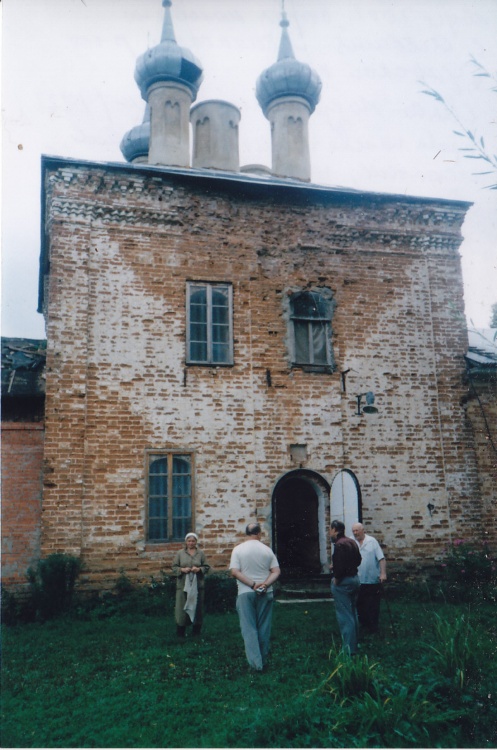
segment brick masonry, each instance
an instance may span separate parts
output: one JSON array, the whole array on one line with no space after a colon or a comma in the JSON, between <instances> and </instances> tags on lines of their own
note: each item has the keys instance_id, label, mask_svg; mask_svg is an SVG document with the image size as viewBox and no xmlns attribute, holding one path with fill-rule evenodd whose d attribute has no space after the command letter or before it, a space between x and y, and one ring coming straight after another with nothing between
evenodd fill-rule
<instances>
[{"instance_id":1,"label":"brick masonry","mask_svg":"<svg viewBox=\"0 0 497 750\"><path fill-rule=\"evenodd\" d=\"M46 231L44 306L48 338L42 552L62 551L82 555L86 569L84 583L107 587L122 568L133 578L144 580L169 567L176 544L150 545L145 540L145 460L147 449L182 450L194 453L196 506L194 524L213 568L226 569L232 546L240 540L246 521L259 518L270 542L272 530L272 492L279 479L294 468L289 445L307 445L307 457L302 467L317 473L330 485L339 469L350 468L360 483L365 526L382 541L393 566L431 561L453 535L458 536L471 516L475 535L481 531L482 515L472 429L465 412L464 355L467 348L460 260L461 227L468 205L454 202L295 187L278 187L202 177L170 170L46 160L44 170ZM233 283L235 364L231 367L196 367L185 364L185 293L187 280ZM291 366L288 348L288 298L295 290L330 290L336 305L332 323L335 372L307 372ZM370 390L375 392L378 414L356 417L356 395Z\"/></svg>"},{"instance_id":2,"label":"brick masonry","mask_svg":"<svg viewBox=\"0 0 497 750\"><path fill-rule=\"evenodd\" d=\"M474 434L481 494L482 533L481 539L487 541L492 549L497 549L497 432L497 372L483 379L474 379L469 390L469 398L466 409L469 422ZM464 539L467 535L466 529L461 535Z\"/></svg>"},{"instance_id":3,"label":"brick masonry","mask_svg":"<svg viewBox=\"0 0 497 750\"><path fill-rule=\"evenodd\" d=\"M40 556L41 527L42 473L44 430L43 424L38 422L2 422L2 584L7 587L23 585L27 584L26 573L28 568L36 563Z\"/></svg>"}]
</instances>

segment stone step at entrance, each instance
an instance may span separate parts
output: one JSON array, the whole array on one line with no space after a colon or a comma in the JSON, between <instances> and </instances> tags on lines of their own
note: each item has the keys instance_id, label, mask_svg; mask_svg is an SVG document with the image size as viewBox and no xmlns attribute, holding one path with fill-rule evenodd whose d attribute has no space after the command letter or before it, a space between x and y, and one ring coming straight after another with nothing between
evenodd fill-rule
<instances>
[{"instance_id":1,"label":"stone step at entrance","mask_svg":"<svg viewBox=\"0 0 497 750\"><path fill-rule=\"evenodd\" d=\"M320 601L332 599L330 587L331 577L328 573L320 575L303 577L282 577L278 582L276 589L276 597L278 602L282 602Z\"/></svg>"}]
</instances>

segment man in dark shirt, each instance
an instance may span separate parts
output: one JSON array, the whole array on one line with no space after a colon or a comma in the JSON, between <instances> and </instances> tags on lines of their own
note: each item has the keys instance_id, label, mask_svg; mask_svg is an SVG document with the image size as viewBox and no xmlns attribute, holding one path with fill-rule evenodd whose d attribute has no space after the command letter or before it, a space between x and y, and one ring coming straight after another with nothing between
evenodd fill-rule
<instances>
[{"instance_id":1,"label":"man in dark shirt","mask_svg":"<svg viewBox=\"0 0 497 750\"><path fill-rule=\"evenodd\" d=\"M330 536L334 546L332 561L332 583L331 588L335 605L336 615L343 642L343 648L352 655L357 654L358 640L358 623L356 605L360 584L358 573L358 568L361 563L361 555L354 540L345 537L345 526L341 521L333 520L330 526Z\"/></svg>"}]
</instances>

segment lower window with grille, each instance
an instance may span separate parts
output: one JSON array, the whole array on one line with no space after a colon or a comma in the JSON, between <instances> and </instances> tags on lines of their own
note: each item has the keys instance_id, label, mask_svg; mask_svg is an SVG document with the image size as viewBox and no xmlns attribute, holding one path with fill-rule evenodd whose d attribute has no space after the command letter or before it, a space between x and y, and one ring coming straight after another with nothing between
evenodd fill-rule
<instances>
[{"instance_id":1,"label":"lower window with grille","mask_svg":"<svg viewBox=\"0 0 497 750\"><path fill-rule=\"evenodd\" d=\"M148 454L147 511L147 542L164 542L184 539L185 535L192 529L193 488L192 475L193 460L191 454L171 452L152 452Z\"/></svg>"}]
</instances>

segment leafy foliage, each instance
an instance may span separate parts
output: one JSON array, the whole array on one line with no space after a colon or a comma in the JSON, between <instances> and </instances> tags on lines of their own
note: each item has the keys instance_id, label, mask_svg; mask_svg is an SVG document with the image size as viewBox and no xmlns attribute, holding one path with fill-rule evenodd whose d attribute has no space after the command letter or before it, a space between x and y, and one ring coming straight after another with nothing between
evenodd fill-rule
<instances>
[{"instance_id":1,"label":"leafy foliage","mask_svg":"<svg viewBox=\"0 0 497 750\"><path fill-rule=\"evenodd\" d=\"M34 611L43 619L48 619L62 614L69 606L73 598L75 583L81 569L81 560L76 557L60 553L55 553L39 561L36 568L30 568L26 574L30 585Z\"/></svg>"},{"instance_id":2,"label":"leafy foliage","mask_svg":"<svg viewBox=\"0 0 497 750\"><path fill-rule=\"evenodd\" d=\"M497 172L497 155L489 152L484 137L477 134L465 126L451 106L447 102L443 96L436 90L423 82L420 83L425 87L422 93L432 97L444 106L458 126L458 129L453 131L454 134L466 141L467 145L459 148L460 152L464 152L464 158L483 161L487 167L486 171L472 173L476 175L495 175ZM471 55L470 61L475 72L472 74L476 77L489 79L492 82L491 91L497 94L497 79L493 76ZM486 186L486 189L497 190L497 182Z\"/></svg>"},{"instance_id":3,"label":"leafy foliage","mask_svg":"<svg viewBox=\"0 0 497 750\"><path fill-rule=\"evenodd\" d=\"M478 659L482 657L478 635L474 632L469 616L461 614L454 619L444 619L435 613L435 632L436 645L426 644L434 653L434 663L440 673L449 679L453 687L459 690L463 690L469 680L477 673Z\"/></svg>"},{"instance_id":4,"label":"leafy foliage","mask_svg":"<svg viewBox=\"0 0 497 750\"><path fill-rule=\"evenodd\" d=\"M472 601L483 598L492 601L497 601L497 560L486 543L478 545L463 539L456 539L444 551L440 565L443 576L442 590L449 601Z\"/></svg>"},{"instance_id":5,"label":"leafy foliage","mask_svg":"<svg viewBox=\"0 0 497 750\"><path fill-rule=\"evenodd\" d=\"M376 662L370 663L368 655L352 657L341 649L334 657L332 671L321 687L333 696L335 701L349 698L353 696L358 697L373 693L375 689L375 672L378 666Z\"/></svg>"}]
</instances>

